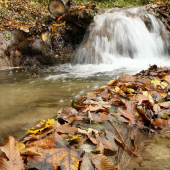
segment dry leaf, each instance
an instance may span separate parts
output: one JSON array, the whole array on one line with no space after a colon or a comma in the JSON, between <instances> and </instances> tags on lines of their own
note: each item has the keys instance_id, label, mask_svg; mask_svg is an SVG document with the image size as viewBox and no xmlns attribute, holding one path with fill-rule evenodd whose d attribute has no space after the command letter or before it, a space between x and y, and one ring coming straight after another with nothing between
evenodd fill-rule
<instances>
[{"instance_id":1,"label":"dry leaf","mask_svg":"<svg viewBox=\"0 0 170 170\"><path fill-rule=\"evenodd\" d=\"M114 165L112 163L107 157L102 154L99 154L92 157L92 162L95 166L97 169L98 170L112 170L116 169Z\"/></svg>"},{"instance_id":2,"label":"dry leaf","mask_svg":"<svg viewBox=\"0 0 170 170\"><path fill-rule=\"evenodd\" d=\"M5 146L0 147L0 150L5 153L5 158L0 155L0 166L1 170L23 170L25 169L24 166L22 158L20 155L20 153L15 147L15 142L16 142L14 138L10 136L4 145Z\"/></svg>"},{"instance_id":3,"label":"dry leaf","mask_svg":"<svg viewBox=\"0 0 170 170\"><path fill-rule=\"evenodd\" d=\"M42 33L42 35L41 36L43 41L46 41L47 40L47 36L46 33Z\"/></svg>"}]
</instances>

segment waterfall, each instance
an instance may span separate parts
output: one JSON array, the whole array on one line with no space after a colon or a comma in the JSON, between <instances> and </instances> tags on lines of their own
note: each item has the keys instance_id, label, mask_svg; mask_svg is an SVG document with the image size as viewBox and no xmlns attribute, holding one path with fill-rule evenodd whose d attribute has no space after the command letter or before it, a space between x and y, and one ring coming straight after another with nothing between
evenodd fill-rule
<instances>
[{"instance_id":1,"label":"waterfall","mask_svg":"<svg viewBox=\"0 0 170 170\"><path fill-rule=\"evenodd\" d=\"M145 11L141 6L137 8L121 9L111 9L106 11L105 13L96 15L94 19L94 22L91 27L89 33L87 33L82 43L79 47L74 54L72 58L72 64L108 64L116 66L118 65L121 66L124 62L124 65L129 64L136 63L136 62L140 65L142 61L149 64L159 64L163 59L166 60L168 59L168 36L164 26L159 19L155 18L155 16Z\"/></svg>"}]
</instances>

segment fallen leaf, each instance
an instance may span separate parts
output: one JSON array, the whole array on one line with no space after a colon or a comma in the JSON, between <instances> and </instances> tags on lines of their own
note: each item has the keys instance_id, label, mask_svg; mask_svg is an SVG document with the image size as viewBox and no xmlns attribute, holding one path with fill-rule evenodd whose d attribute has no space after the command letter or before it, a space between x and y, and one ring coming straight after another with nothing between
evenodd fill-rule
<instances>
[{"instance_id":1,"label":"fallen leaf","mask_svg":"<svg viewBox=\"0 0 170 170\"><path fill-rule=\"evenodd\" d=\"M39 152L39 148L35 147L29 147L31 148L27 148L21 151L20 153L23 155L36 156L41 156L41 153Z\"/></svg>"},{"instance_id":2,"label":"fallen leaf","mask_svg":"<svg viewBox=\"0 0 170 170\"><path fill-rule=\"evenodd\" d=\"M46 33L42 33L42 35L41 36L43 41L46 41L47 40L47 36Z\"/></svg>"},{"instance_id":3,"label":"fallen leaf","mask_svg":"<svg viewBox=\"0 0 170 170\"><path fill-rule=\"evenodd\" d=\"M152 125L156 128L160 128L160 129L168 127L169 125L168 121L163 119L156 118L156 120L155 118L152 122Z\"/></svg>"},{"instance_id":4,"label":"fallen leaf","mask_svg":"<svg viewBox=\"0 0 170 170\"><path fill-rule=\"evenodd\" d=\"M159 103L160 106L165 108L169 108L170 106L170 101L165 102Z\"/></svg>"},{"instance_id":5,"label":"fallen leaf","mask_svg":"<svg viewBox=\"0 0 170 170\"><path fill-rule=\"evenodd\" d=\"M46 122L42 121L40 121L40 128L37 128L33 127L26 132L30 133L37 134L37 133L42 131L46 129L47 128L52 127L54 122L54 119L47 119L47 121Z\"/></svg>"},{"instance_id":6,"label":"fallen leaf","mask_svg":"<svg viewBox=\"0 0 170 170\"><path fill-rule=\"evenodd\" d=\"M16 142L14 138L10 136L6 142L5 142L4 146L0 147L0 150L5 153L5 159L4 157L0 155L0 166L1 170L21 170L25 169L24 166L24 165L21 155L20 157L20 153L15 147L15 142Z\"/></svg>"},{"instance_id":7,"label":"fallen leaf","mask_svg":"<svg viewBox=\"0 0 170 170\"><path fill-rule=\"evenodd\" d=\"M67 141L62 138L56 131L55 134L42 139L37 141L32 142L26 145L27 149L29 147L37 147L47 149L58 148L62 148L60 147L64 148L68 147L65 145L67 145Z\"/></svg>"},{"instance_id":8,"label":"fallen leaf","mask_svg":"<svg viewBox=\"0 0 170 170\"><path fill-rule=\"evenodd\" d=\"M95 166L97 169L98 170L112 170L116 169L116 168L108 158L102 154L99 154L92 157L92 162Z\"/></svg>"},{"instance_id":9,"label":"fallen leaf","mask_svg":"<svg viewBox=\"0 0 170 170\"><path fill-rule=\"evenodd\" d=\"M58 169L59 165L61 169L66 170L78 170L80 158L83 152L75 149L62 148L48 149L44 149L40 148L40 150L41 156L28 156L27 159L28 162L27 165L28 168L37 168L42 170L53 169Z\"/></svg>"}]
</instances>

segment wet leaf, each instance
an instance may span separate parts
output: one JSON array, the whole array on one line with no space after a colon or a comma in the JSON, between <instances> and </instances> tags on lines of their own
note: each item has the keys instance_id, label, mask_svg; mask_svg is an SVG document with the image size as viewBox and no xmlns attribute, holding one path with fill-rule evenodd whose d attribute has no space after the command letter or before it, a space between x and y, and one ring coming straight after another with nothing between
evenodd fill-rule
<instances>
[{"instance_id":1,"label":"wet leaf","mask_svg":"<svg viewBox=\"0 0 170 170\"><path fill-rule=\"evenodd\" d=\"M83 158L81 165L80 170L94 170L94 167L91 161L92 154L86 152Z\"/></svg>"},{"instance_id":2,"label":"wet leaf","mask_svg":"<svg viewBox=\"0 0 170 170\"><path fill-rule=\"evenodd\" d=\"M108 110L104 108L104 107L100 105L96 106L89 105L89 106L84 109L83 112L84 113L88 111L93 112L98 111L100 111L103 112L101 111L108 112Z\"/></svg>"},{"instance_id":3,"label":"wet leaf","mask_svg":"<svg viewBox=\"0 0 170 170\"><path fill-rule=\"evenodd\" d=\"M100 122L104 121L109 120L108 116L106 114L102 113L94 114L96 113L91 113L92 119L96 122Z\"/></svg>"},{"instance_id":4,"label":"wet leaf","mask_svg":"<svg viewBox=\"0 0 170 170\"><path fill-rule=\"evenodd\" d=\"M25 169L24 166L22 158L20 155L20 153L15 147L15 140L14 138L10 136L4 145L5 146L0 147L0 150L5 153L5 159L4 157L0 155L0 166L1 170L21 170Z\"/></svg>"},{"instance_id":5,"label":"wet leaf","mask_svg":"<svg viewBox=\"0 0 170 170\"><path fill-rule=\"evenodd\" d=\"M112 170L116 169L114 165L112 163L107 157L102 154L99 154L92 157L92 162L95 166L97 169L98 170Z\"/></svg>"},{"instance_id":6,"label":"wet leaf","mask_svg":"<svg viewBox=\"0 0 170 170\"><path fill-rule=\"evenodd\" d=\"M67 133L73 135L78 131L78 128L72 127L67 124L65 124L56 129L56 132L61 133Z\"/></svg>"},{"instance_id":7,"label":"wet leaf","mask_svg":"<svg viewBox=\"0 0 170 170\"><path fill-rule=\"evenodd\" d=\"M35 134L44 130L47 128L52 127L54 122L54 119L47 119L46 123L45 121L40 121L40 128L37 128L33 127L26 132L31 133Z\"/></svg>"},{"instance_id":8,"label":"wet leaf","mask_svg":"<svg viewBox=\"0 0 170 170\"><path fill-rule=\"evenodd\" d=\"M65 140L69 141L75 140L81 138L83 137L80 135L74 135L72 136L68 136L70 137Z\"/></svg>"},{"instance_id":9,"label":"wet leaf","mask_svg":"<svg viewBox=\"0 0 170 170\"><path fill-rule=\"evenodd\" d=\"M46 149L59 148L63 147L61 148L65 148L67 147L66 144L67 146L67 141L62 138L56 131L55 134L42 139L37 141L32 142L26 146L29 147L40 147Z\"/></svg>"},{"instance_id":10,"label":"wet leaf","mask_svg":"<svg viewBox=\"0 0 170 170\"><path fill-rule=\"evenodd\" d=\"M81 154L84 152L73 149L64 148L48 149L44 149L40 148L40 150L41 156L28 156L27 160L28 162L28 168L35 168L35 167L42 170L53 169L57 169L60 165L61 170L78 170L79 164L80 159L81 161Z\"/></svg>"}]
</instances>

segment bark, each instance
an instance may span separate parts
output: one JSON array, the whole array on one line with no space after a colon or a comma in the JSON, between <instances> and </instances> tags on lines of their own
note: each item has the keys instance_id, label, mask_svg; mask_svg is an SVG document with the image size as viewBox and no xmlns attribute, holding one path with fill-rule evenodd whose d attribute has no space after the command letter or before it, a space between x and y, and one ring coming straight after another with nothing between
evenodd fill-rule
<instances>
[{"instance_id":1,"label":"bark","mask_svg":"<svg viewBox=\"0 0 170 170\"><path fill-rule=\"evenodd\" d=\"M94 6L89 9L87 8L82 9L78 9L78 7L76 6L74 7L72 7L67 10L67 12L65 12L63 16L63 20L67 21L72 22L77 25L84 28L87 28L90 23L92 22L93 18L94 17L96 12L97 12L95 8L94 7Z\"/></svg>"},{"instance_id":2,"label":"bark","mask_svg":"<svg viewBox=\"0 0 170 170\"><path fill-rule=\"evenodd\" d=\"M56 17L62 16L66 10L66 4L65 0L50 0L48 6L48 8L51 14L52 14Z\"/></svg>"}]
</instances>

